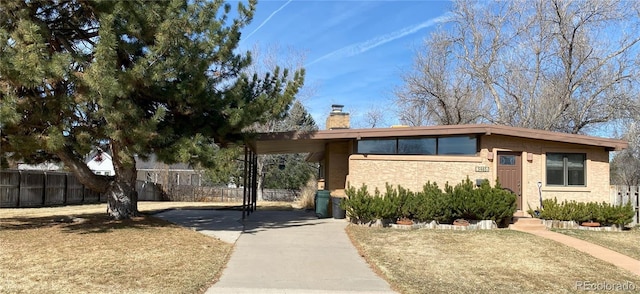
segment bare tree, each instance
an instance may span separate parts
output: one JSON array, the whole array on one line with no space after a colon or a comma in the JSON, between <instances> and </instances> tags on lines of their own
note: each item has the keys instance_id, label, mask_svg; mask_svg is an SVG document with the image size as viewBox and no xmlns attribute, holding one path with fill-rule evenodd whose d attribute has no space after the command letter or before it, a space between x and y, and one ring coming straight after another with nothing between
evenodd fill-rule
<instances>
[{"instance_id":1,"label":"bare tree","mask_svg":"<svg viewBox=\"0 0 640 294\"><path fill-rule=\"evenodd\" d=\"M364 119L368 126L371 128L381 127L382 125L386 124L386 119L384 111L381 108L375 107L370 109L365 113Z\"/></svg>"},{"instance_id":2,"label":"bare tree","mask_svg":"<svg viewBox=\"0 0 640 294\"><path fill-rule=\"evenodd\" d=\"M611 163L611 173L612 177L611 180L612 184L621 185L636 186L640 185L640 121L636 120L628 124L625 139L629 141L629 147L626 149L616 154Z\"/></svg>"},{"instance_id":3,"label":"bare tree","mask_svg":"<svg viewBox=\"0 0 640 294\"><path fill-rule=\"evenodd\" d=\"M566 1L558 0L542 1L459 1L455 2L449 19L425 41L424 47L417 55L413 70L403 76L404 84L396 93L396 101L402 113L412 115L407 118L400 117L402 121L438 124L455 124L479 121L478 116L491 123L576 133L582 133L597 125L623 117L629 117L638 89L640 34L640 1Z\"/></svg>"},{"instance_id":4,"label":"bare tree","mask_svg":"<svg viewBox=\"0 0 640 294\"><path fill-rule=\"evenodd\" d=\"M402 123L412 126L417 126L434 124L439 125L464 124L477 122L482 116L482 95L473 91L480 89L474 85L474 81L456 60L452 47L455 43L449 37L442 33L434 33L432 38L426 41L426 51L418 51L415 58L413 70L402 75L405 85L395 90L399 118Z\"/></svg>"},{"instance_id":5,"label":"bare tree","mask_svg":"<svg viewBox=\"0 0 640 294\"><path fill-rule=\"evenodd\" d=\"M351 123L352 128L376 128L385 127L389 126L389 115L382 106L378 105L372 105L367 109L361 111L357 109L351 110L351 117L354 119Z\"/></svg>"}]
</instances>

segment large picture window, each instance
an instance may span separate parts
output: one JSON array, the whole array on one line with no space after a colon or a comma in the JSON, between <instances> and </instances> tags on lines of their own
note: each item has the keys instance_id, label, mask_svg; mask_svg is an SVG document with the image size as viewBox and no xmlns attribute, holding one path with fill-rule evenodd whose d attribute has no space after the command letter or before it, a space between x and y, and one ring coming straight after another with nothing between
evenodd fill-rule
<instances>
[{"instance_id":1,"label":"large picture window","mask_svg":"<svg viewBox=\"0 0 640 294\"><path fill-rule=\"evenodd\" d=\"M432 137L400 138L370 139L359 140L357 143L357 153L362 154L394 154L417 155L475 155L478 151L478 141L476 136L451 136L449 137Z\"/></svg>"},{"instance_id":2,"label":"large picture window","mask_svg":"<svg viewBox=\"0 0 640 294\"><path fill-rule=\"evenodd\" d=\"M585 168L586 154L580 153L546 153L546 179L547 185L568 186L584 186L586 182L585 175L586 175Z\"/></svg>"}]
</instances>

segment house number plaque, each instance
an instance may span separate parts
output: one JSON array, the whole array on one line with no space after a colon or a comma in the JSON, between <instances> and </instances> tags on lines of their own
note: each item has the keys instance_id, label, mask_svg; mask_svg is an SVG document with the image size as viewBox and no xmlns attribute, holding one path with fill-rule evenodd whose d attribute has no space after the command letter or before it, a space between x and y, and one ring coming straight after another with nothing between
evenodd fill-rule
<instances>
[{"instance_id":1,"label":"house number plaque","mask_svg":"<svg viewBox=\"0 0 640 294\"><path fill-rule=\"evenodd\" d=\"M475 169L476 172L489 172L490 170L489 166L476 166Z\"/></svg>"}]
</instances>

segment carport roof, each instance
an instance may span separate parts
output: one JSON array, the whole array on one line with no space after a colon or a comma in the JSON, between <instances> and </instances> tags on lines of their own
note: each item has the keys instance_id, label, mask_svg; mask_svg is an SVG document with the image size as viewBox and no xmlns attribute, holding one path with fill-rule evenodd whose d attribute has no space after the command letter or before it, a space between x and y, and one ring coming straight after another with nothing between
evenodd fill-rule
<instances>
[{"instance_id":1,"label":"carport roof","mask_svg":"<svg viewBox=\"0 0 640 294\"><path fill-rule=\"evenodd\" d=\"M371 138L398 137L438 136L447 135L471 135L475 134L486 135L500 135L523 138L585 145L590 146L602 147L609 151L626 149L628 145L627 141L598 137L563 133L505 126L481 124L473 125L450 125L419 127L405 127L358 129L343 129L323 130L312 132L285 132L263 133L258 134L249 144L254 151L258 154L312 153L323 152L326 143L335 141L356 140Z\"/></svg>"}]
</instances>

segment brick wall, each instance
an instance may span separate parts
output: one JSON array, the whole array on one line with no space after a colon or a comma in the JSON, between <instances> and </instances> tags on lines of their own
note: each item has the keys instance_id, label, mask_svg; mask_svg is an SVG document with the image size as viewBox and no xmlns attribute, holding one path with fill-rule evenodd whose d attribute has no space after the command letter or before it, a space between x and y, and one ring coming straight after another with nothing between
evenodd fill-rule
<instances>
[{"instance_id":1,"label":"brick wall","mask_svg":"<svg viewBox=\"0 0 640 294\"><path fill-rule=\"evenodd\" d=\"M351 149L350 148L350 142L345 141L343 142L334 142L326 144L325 155L325 190L331 190L344 189L346 182L346 178L349 171L349 160L348 160Z\"/></svg>"},{"instance_id":2,"label":"brick wall","mask_svg":"<svg viewBox=\"0 0 640 294\"><path fill-rule=\"evenodd\" d=\"M542 182L542 195L543 199L556 197L559 201L568 200L574 200L582 202L610 202L609 161L609 153L602 148L574 144L528 139L521 139L496 135L491 136L483 136L481 140L481 149L486 152L494 152L494 157L498 151L522 151L523 183L523 209L527 210L529 205L533 208L539 206L539 195L537 183ZM585 153L587 158L586 163L586 187L556 187L546 185L546 152L571 153ZM493 162L491 168L493 180L495 178L495 171L497 163ZM528 160L528 153L531 153L531 160Z\"/></svg>"},{"instance_id":3,"label":"brick wall","mask_svg":"<svg viewBox=\"0 0 640 294\"><path fill-rule=\"evenodd\" d=\"M488 173L475 171L476 166L482 165L482 158L472 156L437 156L393 155L366 155L354 154L349 157L349 184L358 188L365 183L372 192L376 188L384 191L386 182L393 185L400 185L413 191L419 191L427 181L436 182L440 188L444 188L445 183L456 184L462 180L468 175L473 182L477 178L487 178Z\"/></svg>"},{"instance_id":4,"label":"brick wall","mask_svg":"<svg viewBox=\"0 0 640 294\"><path fill-rule=\"evenodd\" d=\"M414 191L421 190L423 184L429 181L436 182L442 189L447 181L454 186L468 176L473 181L480 179L489 179L493 185L496 179L497 151L507 151L522 152L522 206L525 211L530 205L533 209L539 205L538 182L543 182L542 198L556 198L560 201L565 200L611 202L610 197L608 152L602 148L572 144L529 139L522 139L497 135L488 135L481 138L481 150L477 156L426 156L404 155L350 155L348 159L348 183L352 186L359 187L363 184L367 184L371 192L376 188L384 191L385 183L402 186ZM586 187L561 187L547 186L545 178L546 163L545 152L585 153L587 157L586 168ZM328 174L332 173L335 169L329 169Z\"/></svg>"}]
</instances>

